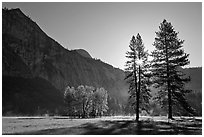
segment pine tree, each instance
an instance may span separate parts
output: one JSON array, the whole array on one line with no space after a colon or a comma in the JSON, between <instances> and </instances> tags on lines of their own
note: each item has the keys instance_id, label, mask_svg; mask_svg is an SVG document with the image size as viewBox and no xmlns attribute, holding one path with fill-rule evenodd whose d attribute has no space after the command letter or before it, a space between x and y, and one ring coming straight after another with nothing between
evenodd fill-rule
<instances>
[{"instance_id":1,"label":"pine tree","mask_svg":"<svg viewBox=\"0 0 204 137\"><path fill-rule=\"evenodd\" d=\"M139 111L144 109L145 111L148 107L150 96L150 91L148 87L149 83L148 84L149 79L147 71L148 66L147 63L148 52L146 51L145 51L143 42L141 37L139 33L138 33L136 39L135 36L133 36L130 42L129 48L131 49L126 53L126 57L129 59L126 63L126 67L127 74L125 79L127 79L129 84L129 95L130 93L129 102L135 107L136 113L136 121L139 121Z\"/></svg>"},{"instance_id":2,"label":"pine tree","mask_svg":"<svg viewBox=\"0 0 204 137\"><path fill-rule=\"evenodd\" d=\"M183 66L187 65L190 63L188 59L189 54L184 53L183 46L184 40L182 40L178 39L178 32L176 32L170 22L163 20L159 27L159 31L157 33L156 31L156 36L155 41L153 45L155 49L152 53L153 58L152 63L152 73L154 77L154 85L158 90L158 95L156 98L161 104L164 107L166 107L168 102L168 119L172 119L173 107L178 107L183 108L189 112L193 113L193 109L189 106L186 100L185 95L187 93L191 91L189 90L185 90L184 88L184 84L189 81L190 81L190 78L185 77L181 70Z\"/></svg>"}]
</instances>

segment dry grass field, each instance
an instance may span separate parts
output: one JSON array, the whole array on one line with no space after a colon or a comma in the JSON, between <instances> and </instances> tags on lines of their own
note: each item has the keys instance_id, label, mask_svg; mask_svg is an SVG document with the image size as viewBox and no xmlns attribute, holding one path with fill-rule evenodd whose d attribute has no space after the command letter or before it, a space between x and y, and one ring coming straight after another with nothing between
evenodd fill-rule
<instances>
[{"instance_id":1,"label":"dry grass field","mask_svg":"<svg viewBox=\"0 0 204 137\"><path fill-rule=\"evenodd\" d=\"M175 135L202 135L202 118L199 117L195 118L177 117L174 121L170 121L165 117L140 117L141 121L137 123L134 121L134 117L124 116L118 116L114 117L106 117L90 119L70 119L66 117L2 117L2 135L8 134L37 135L48 135L46 134L62 135L66 134L73 135L128 135L134 135L138 134L143 135Z\"/></svg>"}]
</instances>

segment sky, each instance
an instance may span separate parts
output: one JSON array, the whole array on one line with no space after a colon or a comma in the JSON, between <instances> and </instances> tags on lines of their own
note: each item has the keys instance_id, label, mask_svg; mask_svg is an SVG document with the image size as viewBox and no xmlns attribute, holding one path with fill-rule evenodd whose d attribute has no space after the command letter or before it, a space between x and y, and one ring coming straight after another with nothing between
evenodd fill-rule
<instances>
[{"instance_id":1,"label":"sky","mask_svg":"<svg viewBox=\"0 0 204 137\"><path fill-rule=\"evenodd\" d=\"M36 22L45 33L66 48L70 50L77 49L85 49L93 57L112 65L117 68L124 69L126 60L125 54L129 49L129 43L133 35L140 34L143 40L145 48L150 52L154 50L153 44L155 36L155 32L159 30L160 23L165 19L172 24L175 30L179 33L178 38L184 40L185 40L183 47L185 52L189 54L190 65L186 67L193 67L202 66L202 2L192 3L183 2L177 3L167 2L163 3L155 2L144 2L146 3L138 2L128 3L124 2L110 3L98 3L100 2L92 3L88 2L83 4L79 2L75 3L68 2L62 3L29 3L13 3L2 3L2 7L13 8L19 8L34 21Z\"/></svg>"}]
</instances>

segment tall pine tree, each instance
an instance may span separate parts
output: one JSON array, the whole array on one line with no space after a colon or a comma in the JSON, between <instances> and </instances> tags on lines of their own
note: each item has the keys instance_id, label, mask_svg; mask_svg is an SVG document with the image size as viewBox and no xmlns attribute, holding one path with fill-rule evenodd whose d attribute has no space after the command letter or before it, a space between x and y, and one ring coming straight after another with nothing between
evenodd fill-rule
<instances>
[{"instance_id":1,"label":"tall pine tree","mask_svg":"<svg viewBox=\"0 0 204 137\"><path fill-rule=\"evenodd\" d=\"M192 108L189 105L185 97L186 92L187 93L191 91L189 90L185 90L184 88L184 84L189 81L190 81L190 78L185 77L185 76L182 72L182 67L189 64L190 63L188 59L189 54L184 53L183 46L184 41L179 39L178 38L178 32L176 32L170 22L163 20L159 27L159 31L157 33L156 31L156 36L155 41L153 45L156 48L152 53L153 58L152 63L152 73L154 77L154 85L158 90L158 94L157 99L165 109L168 104L168 119L172 119L173 107L175 111L179 109L175 109L177 108L182 109L180 108L184 109L189 112L194 113Z\"/></svg>"},{"instance_id":2,"label":"tall pine tree","mask_svg":"<svg viewBox=\"0 0 204 137\"><path fill-rule=\"evenodd\" d=\"M126 69L127 73L126 78L128 80L129 86L129 95L130 93L129 102L133 104L132 105L136 111L136 121L139 121L139 111L143 110L147 110L149 102L150 96L150 91L148 87L149 83L148 84L149 78L146 76L148 76L147 71L148 66L147 63L148 52L146 51L145 51L143 42L141 37L139 33L138 33L136 39L135 36L133 36L130 42L129 48L131 50L126 53L126 57L129 59L126 63Z\"/></svg>"}]
</instances>

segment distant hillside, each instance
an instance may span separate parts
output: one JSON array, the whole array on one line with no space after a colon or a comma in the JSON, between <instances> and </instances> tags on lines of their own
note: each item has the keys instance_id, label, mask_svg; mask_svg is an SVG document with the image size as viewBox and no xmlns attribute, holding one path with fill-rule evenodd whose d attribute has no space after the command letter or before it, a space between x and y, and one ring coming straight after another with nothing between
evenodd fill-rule
<instances>
[{"instance_id":1,"label":"distant hillside","mask_svg":"<svg viewBox=\"0 0 204 137\"><path fill-rule=\"evenodd\" d=\"M128 95L127 91L128 87L124 80L125 75L123 71L103 62L99 60L92 59L88 52L84 50L73 50L71 51L64 48L57 42L51 38L44 32L41 29L38 25L29 18L23 14L20 9L13 9L9 10L5 9L2 9L2 75L7 77L7 80L3 79L4 86L3 90L3 94L7 92L5 89L12 85L7 84L8 79L13 80L17 80L12 77L20 77L29 80L37 78L43 79L51 84L59 92L53 92L57 96L63 93L66 86L77 86L82 84L97 87L103 87L108 91L111 98L117 99L120 103L124 103L127 99ZM35 94L35 97L29 98L32 103L39 96L43 98L47 98L46 94L40 94L43 89L38 91L39 94ZM17 87L18 80L15 87L15 88L9 90L9 99L11 96L15 96L15 90ZM35 82L35 87L39 87L41 83L36 82ZM24 95L24 92L19 93L21 99ZM6 101L8 96L3 97L3 102ZM28 91L22 86L21 86L22 91ZM21 84L24 84L23 80L20 80ZM49 94L49 90L46 90L47 94ZM60 104L61 100L60 101L55 104ZM15 105L11 103L10 106Z\"/></svg>"},{"instance_id":2,"label":"distant hillside","mask_svg":"<svg viewBox=\"0 0 204 137\"><path fill-rule=\"evenodd\" d=\"M187 88L191 89L195 91L202 92L202 67L197 67L192 68L187 68L183 69L183 72L187 75L185 76L190 76L191 80L190 82L186 84L186 88Z\"/></svg>"},{"instance_id":3,"label":"distant hillside","mask_svg":"<svg viewBox=\"0 0 204 137\"><path fill-rule=\"evenodd\" d=\"M191 80L190 82L186 84L186 88L192 90L192 92L187 95L188 100L192 107L195 108L197 113L201 116L202 114L202 67L199 67L195 68L186 68L184 69L184 73L188 76L190 76Z\"/></svg>"},{"instance_id":4,"label":"distant hillside","mask_svg":"<svg viewBox=\"0 0 204 137\"><path fill-rule=\"evenodd\" d=\"M63 113L62 106L63 108L63 94L61 93L53 86L47 81L41 78L29 78L17 77L3 76L2 81L2 92L3 90L2 97L2 109L3 115L17 115L15 114L22 115L41 115L46 113L53 114Z\"/></svg>"}]
</instances>

